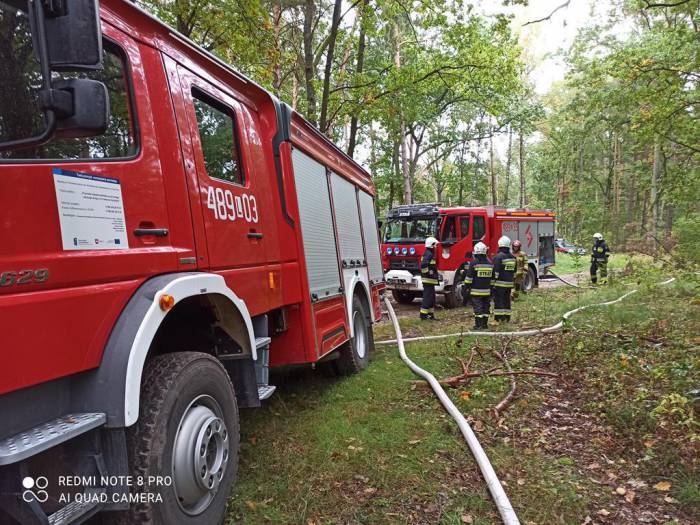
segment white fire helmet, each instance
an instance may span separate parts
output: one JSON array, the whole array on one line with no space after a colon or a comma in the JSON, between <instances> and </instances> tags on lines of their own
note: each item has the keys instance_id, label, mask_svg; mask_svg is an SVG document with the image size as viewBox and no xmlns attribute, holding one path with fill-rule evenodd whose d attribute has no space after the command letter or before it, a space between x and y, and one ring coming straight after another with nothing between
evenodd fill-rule
<instances>
[{"instance_id":1,"label":"white fire helmet","mask_svg":"<svg viewBox=\"0 0 700 525\"><path fill-rule=\"evenodd\" d=\"M486 243L485 245L483 242L479 242L474 246L473 253L477 255L480 254L484 255L486 254L488 249Z\"/></svg>"},{"instance_id":2,"label":"white fire helmet","mask_svg":"<svg viewBox=\"0 0 700 525\"><path fill-rule=\"evenodd\" d=\"M594 239L601 240L603 239L603 235L600 233L595 233L593 236Z\"/></svg>"},{"instance_id":3,"label":"white fire helmet","mask_svg":"<svg viewBox=\"0 0 700 525\"><path fill-rule=\"evenodd\" d=\"M500 237L498 241L498 246L501 247L505 247L510 248L511 246L511 239L507 236L503 235L505 236Z\"/></svg>"},{"instance_id":4,"label":"white fire helmet","mask_svg":"<svg viewBox=\"0 0 700 525\"><path fill-rule=\"evenodd\" d=\"M438 244L438 240L434 237L431 236L426 238L425 243L425 247L428 248L433 248Z\"/></svg>"}]
</instances>

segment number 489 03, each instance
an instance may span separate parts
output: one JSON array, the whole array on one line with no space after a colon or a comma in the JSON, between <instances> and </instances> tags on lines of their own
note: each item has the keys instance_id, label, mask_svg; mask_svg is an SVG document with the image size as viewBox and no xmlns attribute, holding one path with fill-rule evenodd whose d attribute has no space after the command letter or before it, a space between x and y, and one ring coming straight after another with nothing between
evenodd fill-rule
<instances>
[{"instance_id":1,"label":"number 489 03","mask_svg":"<svg viewBox=\"0 0 700 525\"><path fill-rule=\"evenodd\" d=\"M254 196L246 194L235 195L229 190L211 186L208 188L207 203L207 208L213 210L214 216L216 220L234 221L238 219L242 219L250 223L257 223L259 219L256 200Z\"/></svg>"}]
</instances>

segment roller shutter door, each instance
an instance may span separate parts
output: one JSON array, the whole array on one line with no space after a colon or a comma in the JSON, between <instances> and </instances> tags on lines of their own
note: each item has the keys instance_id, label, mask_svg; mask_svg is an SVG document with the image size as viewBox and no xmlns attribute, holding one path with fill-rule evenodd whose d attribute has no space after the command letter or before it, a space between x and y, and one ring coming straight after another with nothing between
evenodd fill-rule
<instances>
[{"instance_id":1,"label":"roller shutter door","mask_svg":"<svg viewBox=\"0 0 700 525\"><path fill-rule=\"evenodd\" d=\"M341 287L327 178L325 166L295 148L292 155L297 196L309 286L312 297L319 299L339 294Z\"/></svg>"}]
</instances>

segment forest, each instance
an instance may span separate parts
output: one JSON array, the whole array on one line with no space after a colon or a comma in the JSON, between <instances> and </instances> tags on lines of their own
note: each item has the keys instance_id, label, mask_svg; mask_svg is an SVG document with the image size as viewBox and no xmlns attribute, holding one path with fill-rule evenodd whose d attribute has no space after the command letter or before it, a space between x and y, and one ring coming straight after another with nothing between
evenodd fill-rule
<instances>
[{"instance_id":1,"label":"forest","mask_svg":"<svg viewBox=\"0 0 700 525\"><path fill-rule=\"evenodd\" d=\"M593 231L603 231L617 249L656 253L682 252L681 264L700 259L700 215L697 204L700 193L700 2L696 0L610 0L606 14L577 29L571 47L557 51L567 70L544 94L535 91L535 65L517 35L536 26L546 32L554 17L582 0L545 3L541 18L514 21L511 8L529 1L517 0L484 3L455 0L348 0L141 0L144 7L254 79L299 111L372 172L379 191L379 214L400 203L437 202L454 205L496 205L546 207L557 211L560 236L587 243Z\"/></svg>"}]
</instances>

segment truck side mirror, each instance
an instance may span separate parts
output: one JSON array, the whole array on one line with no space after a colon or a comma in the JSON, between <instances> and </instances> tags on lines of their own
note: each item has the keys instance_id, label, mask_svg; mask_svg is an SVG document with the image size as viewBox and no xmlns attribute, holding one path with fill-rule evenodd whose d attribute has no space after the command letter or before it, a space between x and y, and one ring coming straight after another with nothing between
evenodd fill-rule
<instances>
[{"instance_id":1,"label":"truck side mirror","mask_svg":"<svg viewBox=\"0 0 700 525\"><path fill-rule=\"evenodd\" d=\"M96 136L105 133L108 127L110 114L108 91L105 85L101 82L88 79L71 79L54 82L54 89L67 93L71 98L72 107L69 116L59 119L55 136L63 138L72 138Z\"/></svg>"},{"instance_id":2,"label":"truck side mirror","mask_svg":"<svg viewBox=\"0 0 700 525\"><path fill-rule=\"evenodd\" d=\"M69 70L102 69L102 35L99 14L99 7L98 0L33 0L43 2L45 15L44 24L48 47L49 65L52 70Z\"/></svg>"}]
</instances>

